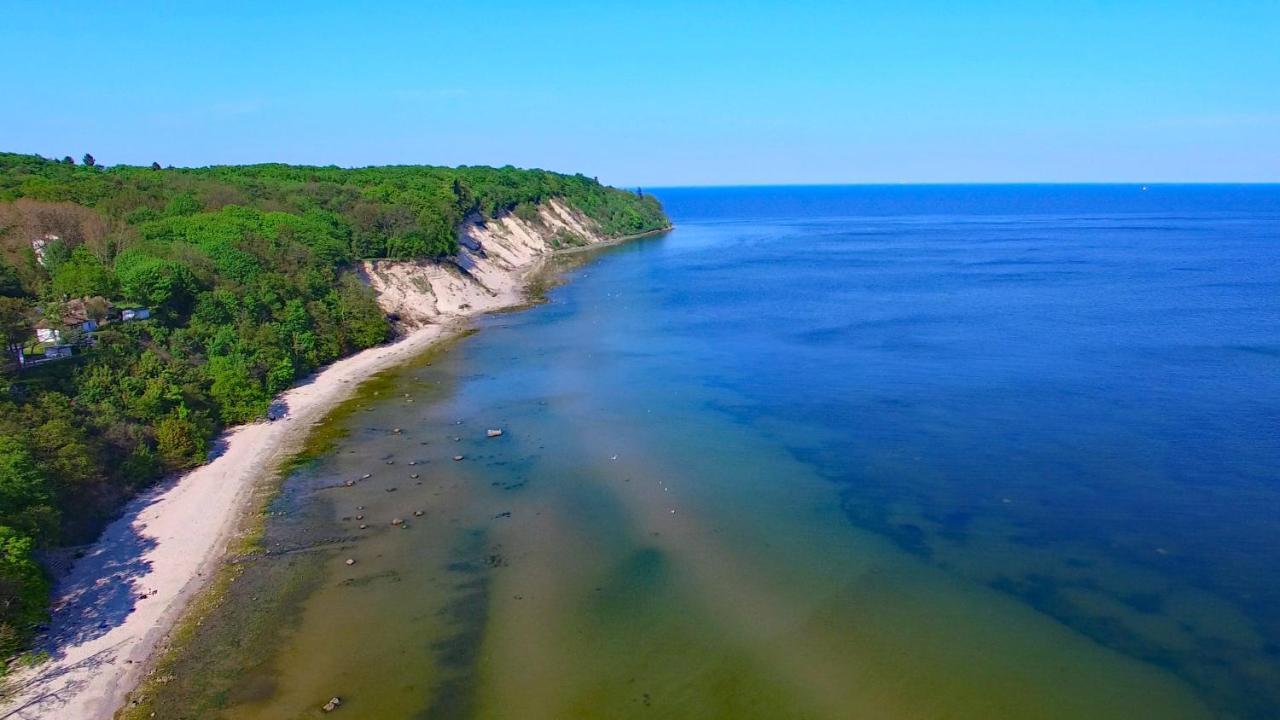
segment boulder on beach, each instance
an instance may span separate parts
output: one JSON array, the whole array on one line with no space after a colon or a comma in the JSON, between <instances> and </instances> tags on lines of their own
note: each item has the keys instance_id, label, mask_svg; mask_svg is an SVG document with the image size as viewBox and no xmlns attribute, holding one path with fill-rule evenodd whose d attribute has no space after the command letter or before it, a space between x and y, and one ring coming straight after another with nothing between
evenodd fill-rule
<instances>
[{"instance_id":1,"label":"boulder on beach","mask_svg":"<svg viewBox=\"0 0 1280 720\"><path fill-rule=\"evenodd\" d=\"M403 519L397 517L392 520L391 523L394 526L398 526L403 524L404 523Z\"/></svg>"},{"instance_id":2,"label":"boulder on beach","mask_svg":"<svg viewBox=\"0 0 1280 720\"><path fill-rule=\"evenodd\" d=\"M341 704L341 699L335 696L322 706L322 710L325 712L331 712L337 709Z\"/></svg>"}]
</instances>

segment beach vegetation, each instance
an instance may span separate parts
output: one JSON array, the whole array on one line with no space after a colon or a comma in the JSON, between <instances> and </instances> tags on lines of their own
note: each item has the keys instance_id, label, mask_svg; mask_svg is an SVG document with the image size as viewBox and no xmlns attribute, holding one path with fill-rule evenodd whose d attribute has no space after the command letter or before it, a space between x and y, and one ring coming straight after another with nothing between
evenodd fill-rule
<instances>
[{"instance_id":1,"label":"beach vegetation","mask_svg":"<svg viewBox=\"0 0 1280 720\"><path fill-rule=\"evenodd\" d=\"M369 289L349 270L364 258L443 259L458 252L457 227L468 218L491 218L507 212L535 221L539 204L555 198L592 217L605 235L620 236L661 229L669 224L657 200L606 187L584 176L512 168L403 166L348 169L275 164L161 169L159 165L104 167L86 153L81 163L0 152L0 330L6 349L0 373L0 653L19 652L43 617L49 586L35 559L58 546L89 542L125 500L158 479L204 462L221 428L266 417L274 396L324 364L388 340L393 330ZM42 362L51 341L37 341L36 329L58 339L63 360ZM146 308L145 319L124 318L120 308Z\"/></svg>"}]
</instances>

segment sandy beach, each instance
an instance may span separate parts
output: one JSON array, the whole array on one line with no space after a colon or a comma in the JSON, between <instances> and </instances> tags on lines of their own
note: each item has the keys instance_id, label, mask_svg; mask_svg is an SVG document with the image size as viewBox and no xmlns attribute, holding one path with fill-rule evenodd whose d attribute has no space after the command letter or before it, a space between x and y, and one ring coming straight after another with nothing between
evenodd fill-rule
<instances>
[{"instance_id":1,"label":"sandy beach","mask_svg":"<svg viewBox=\"0 0 1280 720\"><path fill-rule=\"evenodd\" d=\"M0 720L68 719L109 720L146 672L158 646L216 570L251 503L256 488L299 446L312 426L370 376L410 358L463 328L470 317L524 303L529 278L554 250L551 240L557 229L570 227L594 245L612 241L586 228L588 221L554 200L543 207L540 221L531 224L512 217L461 229L463 249L451 263L368 261L358 270L374 290L383 309L400 317L411 330L396 342L373 348L336 362L279 396L272 407L277 419L230 428L216 440L213 460L134 499L63 576L56 577L51 623L35 649L48 653L49 659L31 668L15 668L6 682L6 696L0 706Z\"/></svg>"},{"instance_id":2,"label":"sandy beach","mask_svg":"<svg viewBox=\"0 0 1280 720\"><path fill-rule=\"evenodd\" d=\"M298 446L311 427L365 379L420 352L450 334L455 325L427 325L388 345L373 348L335 363L285 393L276 402L288 415L278 420L238 426L217 439L220 454L210 462L133 500L65 577L57 578L56 605L44 648L52 658L41 666L15 673L10 683L14 691L0 718L73 718L91 720L110 718L139 680L156 646L217 567L244 514L257 484Z\"/></svg>"}]
</instances>

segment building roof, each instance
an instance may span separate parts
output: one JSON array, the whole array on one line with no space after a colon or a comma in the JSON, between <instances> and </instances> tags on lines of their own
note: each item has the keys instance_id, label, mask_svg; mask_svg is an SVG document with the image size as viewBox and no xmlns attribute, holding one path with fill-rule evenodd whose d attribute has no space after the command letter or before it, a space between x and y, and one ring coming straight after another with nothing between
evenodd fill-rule
<instances>
[{"instance_id":1,"label":"building roof","mask_svg":"<svg viewBox=\"0 0 1280 720\"><path fill-rule=\"evenodd\" d=\"M72 327L79 326L92 319L86 306L86 301L101 301L109 312L114 306L110 301L100 296L89 298L82 298L69 300L61 305L62 313L61 322L63 326ZM36 324L36 328L48 329L51 325L47 318L41 320Z\"/></svg>"}]
</instances>

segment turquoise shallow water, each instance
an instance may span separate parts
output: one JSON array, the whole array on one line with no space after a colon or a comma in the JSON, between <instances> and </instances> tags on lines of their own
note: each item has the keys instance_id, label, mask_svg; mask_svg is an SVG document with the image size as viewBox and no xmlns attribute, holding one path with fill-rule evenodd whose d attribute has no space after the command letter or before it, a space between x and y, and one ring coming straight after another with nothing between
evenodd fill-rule
<instances>
[{"instance_id":1,"label":"turquoise shallow water","mask_svg":"<svg viewBox=\"0 0 1280 720\"><path fill-rule=\"evenodd\" d=\"M362 410L341 421L349 431L329 456L290 479L280 506L340 534L326 554L325 576L261 667L260 690L228 704L234 717L305 717L317 700L340 691L350 717L1280 717L1280 703L1280 329L1280 189L1267 187L1070 187L701 189L658 191L679 227L668 235L610 249L578 268L538 308L485 319L479 332L430 364L405 368ZM353 489L339 483L372 473Z\"/></svg>"}]
</instances>

